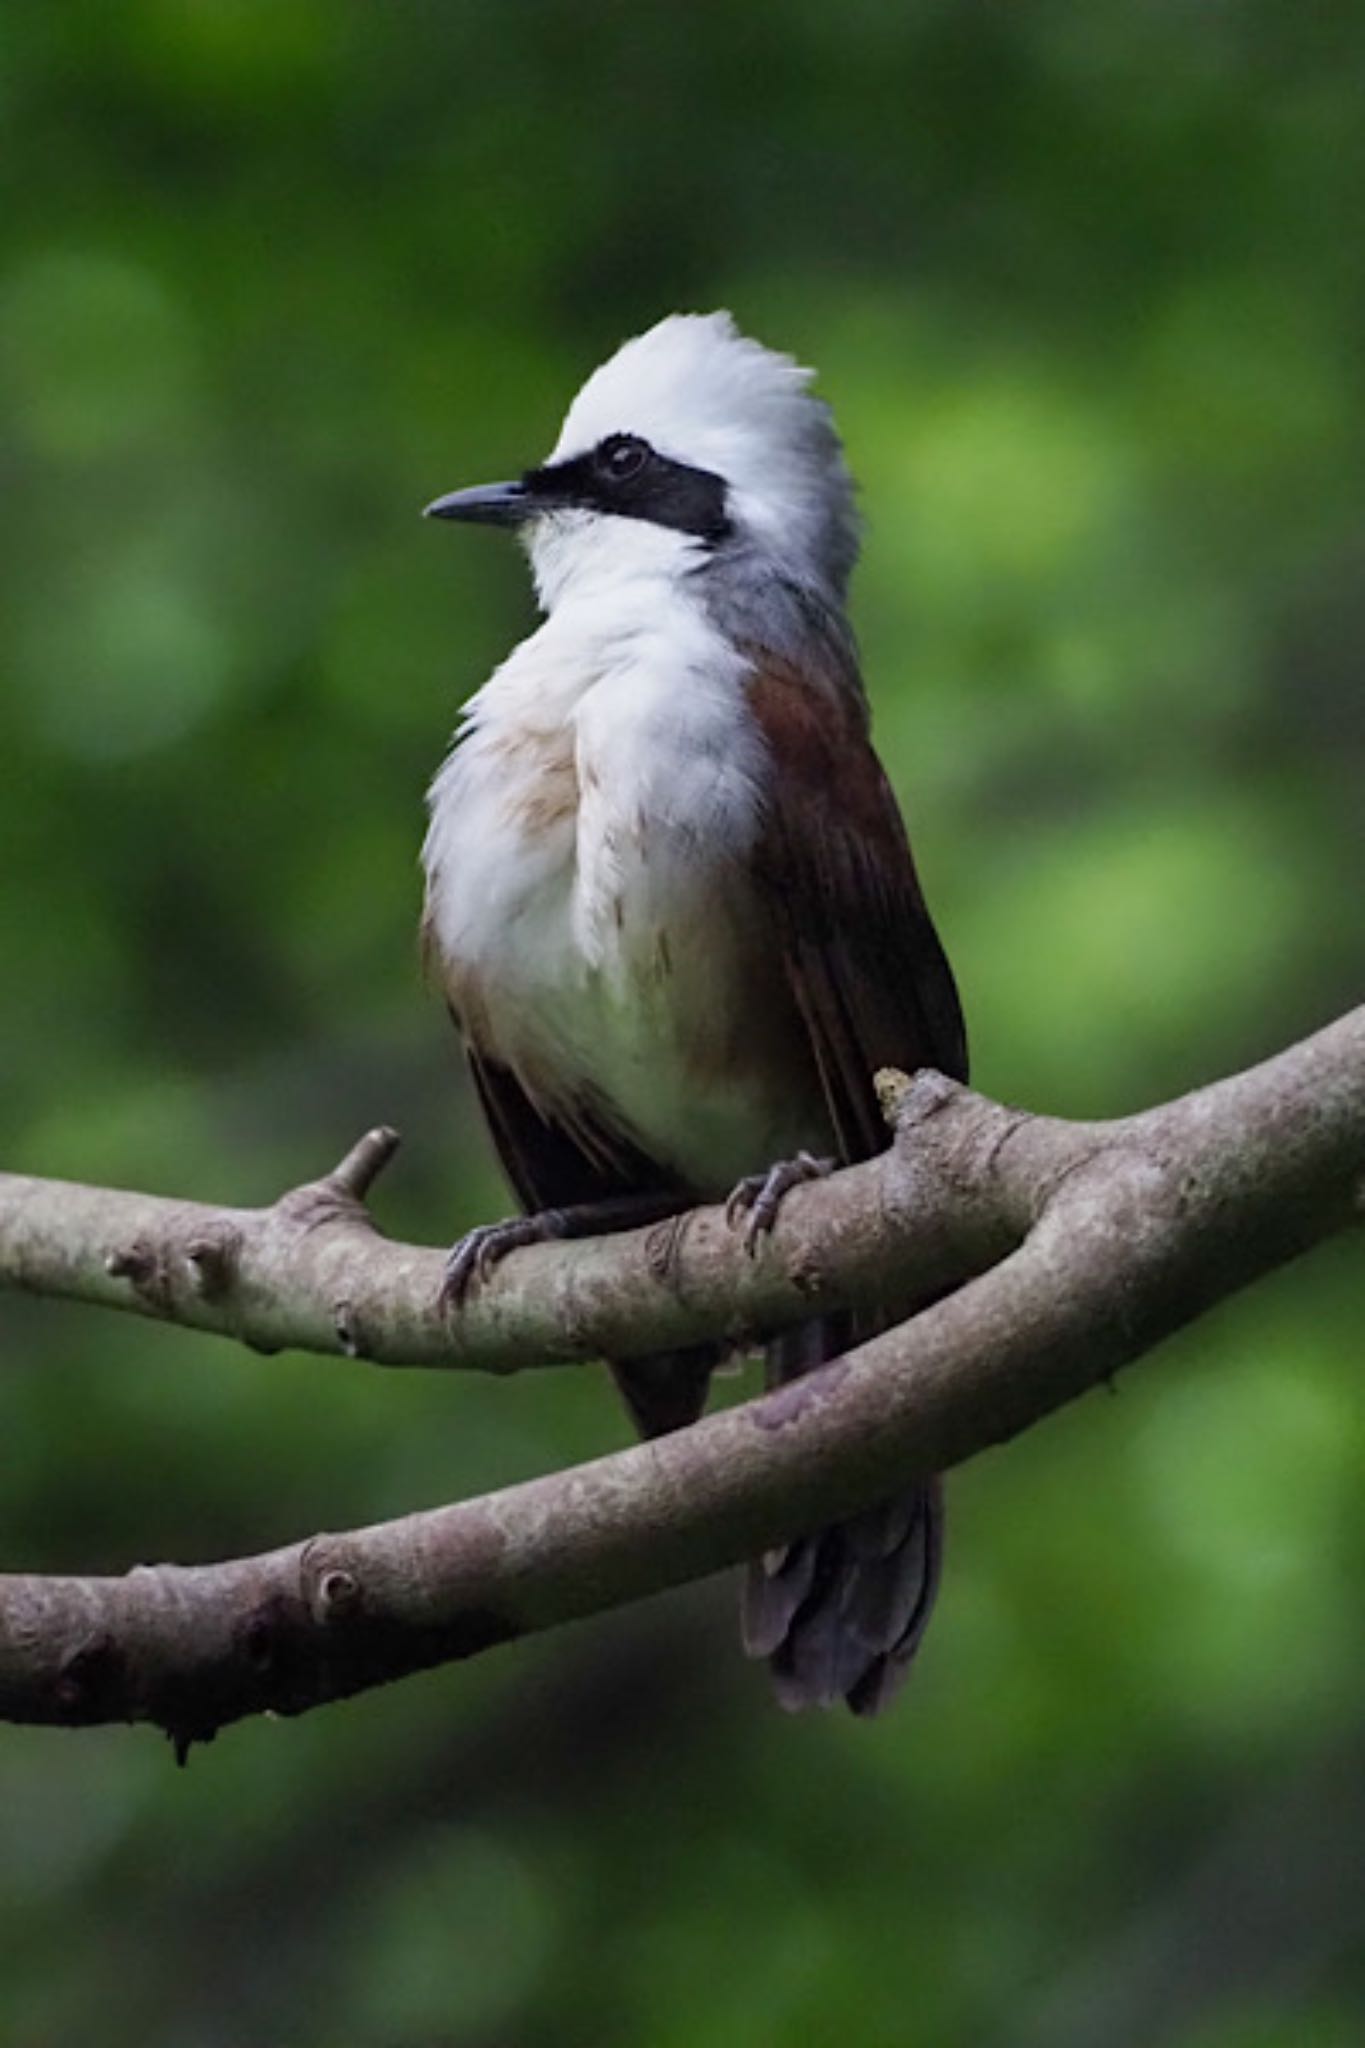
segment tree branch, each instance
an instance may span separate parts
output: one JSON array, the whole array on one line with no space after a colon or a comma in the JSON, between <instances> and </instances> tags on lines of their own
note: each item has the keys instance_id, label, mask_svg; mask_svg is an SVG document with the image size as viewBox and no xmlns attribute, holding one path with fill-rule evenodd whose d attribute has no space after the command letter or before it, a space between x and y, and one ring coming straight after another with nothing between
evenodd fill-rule
<instances>
[{"instance_id":1,"label":"tree branch","mask_svg":"<svg viewBox=\"0 0 1365 2048\"><path fill-rule=\"evenodd\" d=\"M1007 1110L935 1075L887 1078L895 1142L883 1158L791 1196L769 1246L750 1262L715 1210L651 1232L516 1253L451 1328L435 1326L439 1254L384 1243L364 1218L358 1201L396 1141L371 1133L329 1178L263 1212L223 1211L47 1182L0 1179L0 1273L10 1284L137 1308L261 1343L353 1350L383 1360L513 1369L545 1349L562 1359L771 1327L830 1306L964 1283L932 1308L801 1381L669 1437L480 1499L240 1561L192 1568L142 1567L122 1578L0 1578L0 1718L53 1723L153 1720L185 1747L254 1710L290 1712L704 1575L877 1500L915 1476L946 1468L1014 1434L1115 1371L1217 1300L1359 1218L1365 1205L1365 1007L1261 1066L1135 1118L1082 1126Z\"/></svg>"},{"instance_id":2,"label":"tree branch","mask_svg":"<svg viewBox=\"0 0 1365 2048\"><path fill-rule=\"evenodd\" d=\"M940 1189L895 1171L889 1154L787 1198L778 1230L752 1258L718 1207L612 1237L526 1248L505 1260L452 1318L436 1313L445 1254L385 1239L361 1199L398 1146L396 1133L380 1129L366 1135L331 1175L289 1192L267 1209L245 1210L0 1173L0 1285L120 1309L231 1337L265 1353L288 1348L343 1355L389 1366L458 1368L495 1374L684 1345L719 1334L741 1343L821 1310L878 1302L895 1310L994 1262L1018 1237L991 1203L942 1205Z\"/></svg>"}]
</instances>

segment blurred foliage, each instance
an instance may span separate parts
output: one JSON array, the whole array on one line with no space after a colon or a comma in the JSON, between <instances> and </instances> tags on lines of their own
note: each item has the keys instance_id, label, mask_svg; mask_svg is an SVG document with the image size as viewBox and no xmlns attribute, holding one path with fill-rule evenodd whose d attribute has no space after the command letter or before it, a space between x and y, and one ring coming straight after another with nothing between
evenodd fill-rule
<instances>
[{"instance_id":1,"label":"blurred foliage","mask_svg":"<svg viewBox=\"0 0 1365 2048\"><path fill-rule=\"evenodd\" d=\"M530 596L514 549L417 523L426 498L537 458L578 380L617 340L670 308L729 304L752 331L819 364L863 485L869 533L855 604L880 731L969 1007L981 1084L1043 1110L1104 1115L1201 1083L1310 1029L1361 996L1365 378L1365 14L1252 0L1210 6L754 1L744 9L298 0L57 0L5 10L0 159L0 825L0 1156L9 1167L250 1202L313 1174L381 1117L410 1134L378 1206L392 1230L442 1242L504 1201L414 952L421 795L459 703L527 622ZM715 1586L295 1723L238 1729L179 1774L149 1734L0 1731L0 2036L17 2048L443 2048L586 2041L627 2047L1348 2048L1362 2031L1362 1276L1356 1248L1337 1245L1229 1307L1124 1384L960 1475L941 1615L911 1694L884 1725L782 1720L733 1646L729 1591ZM143 1556L210 1557L491 1487L623 1440L624 1424L595 1373L493 1384L276 1358L94 1313L1 1300L4 1557L17 1566L119 1568Z\"/></svg>"}]
</instances>

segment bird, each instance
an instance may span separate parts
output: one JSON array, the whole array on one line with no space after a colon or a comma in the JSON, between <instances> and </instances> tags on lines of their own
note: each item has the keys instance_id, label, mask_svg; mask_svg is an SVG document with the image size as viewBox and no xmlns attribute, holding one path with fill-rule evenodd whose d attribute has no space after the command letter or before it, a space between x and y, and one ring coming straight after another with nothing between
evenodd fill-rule
<instances>
[{"instance_id":1,"label":"bird","mask_svg":"<svg viewBox=\"0 0 1365 2048\"><path fill-rule=\"evenodd\" d=\"M671 314L619 346L573 397L553 452L515 480L452 491L424 508L431 518L511 529L528 552L541 619L468 702L429 792L422 929L425 958L463 1042L477 1097L522 1214L466 1233L446 1264L442 1303L452 1314L509 1251L527 1243L627 1228L718 1200L755 1250L793 1186L879 1152L888 1141L872 1078L884 1066L967 1077L966 1041L956 984L923 898L900 809L875 750L846 596L861 537L852 479L831 411L798 361L743 334L728 312ZM779 1705L878 1713L905 1680L936 1596L943 1545L942 1483L935 1478L844 1522L770 1551L746 1567L741 1614L744 1649L768 1662ZM634 1426L647 1439L691 1424L701 1412L724 1346L704 1344L609 1362ZM864 1313L819 1315L766 1345L769 1387L813 1370L887 1324Z\"/></svg>"}]
</instances>

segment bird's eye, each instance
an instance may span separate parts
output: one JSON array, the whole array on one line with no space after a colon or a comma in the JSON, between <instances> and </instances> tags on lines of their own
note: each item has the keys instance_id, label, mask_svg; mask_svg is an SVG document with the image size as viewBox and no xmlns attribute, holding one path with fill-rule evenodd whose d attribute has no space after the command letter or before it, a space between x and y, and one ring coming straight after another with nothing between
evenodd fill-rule
<instances>
[{"instance_id":1,"label":"bird's eye","mask_svg":"<svg viewBox=\"0 0 1365 2048\"><path fill-rule=\"evenodd\" d=\"M648 443L639 437L619 433L602 442L595 452L595 464L600 475L612 483L625 482L639 474L650 458L652 451Z\"/></svg>"}]
</instances>

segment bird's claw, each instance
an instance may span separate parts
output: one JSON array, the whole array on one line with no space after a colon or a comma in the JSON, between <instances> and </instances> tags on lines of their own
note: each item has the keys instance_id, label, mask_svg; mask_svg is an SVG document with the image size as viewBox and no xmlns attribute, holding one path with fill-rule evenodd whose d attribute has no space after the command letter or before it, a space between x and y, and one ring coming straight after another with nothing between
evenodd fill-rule
<instances>
[{"instance_id":1,"label":"bird's claw","mask_svg":"<svg viewBox=\"0 0 1365 2048\"><path fill-rule=\"evenodd\" d=\"M552 1210L527 1217L514 1217L499 1222L475 1226L455 1242L446 1258L439 1298L441 1308L446 1311L460 1308L474 1285L485 1282L506 1255L523 1246L547 1241L561 1234L559 1213Z\"/></svg>"},{"instance_id":2,"label":"bird's claw","mask_svg":"<svg viewBox=\"0 0 1365 2048\"><path fill-rule=\"evenodd\" d=\"M791 1159L778 1162L765 1171L746 1176L739 1181L728 1197L725 1210L727 1224L733 1229L746 1216L744 1235L745 1249L752 1255L756 1252L760 1239L772 1230L786 1195L798 1185L828 1176L836 1166L834 1159L818 1157L803 1150Z\"/></svg>"}]
</instances>

